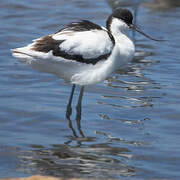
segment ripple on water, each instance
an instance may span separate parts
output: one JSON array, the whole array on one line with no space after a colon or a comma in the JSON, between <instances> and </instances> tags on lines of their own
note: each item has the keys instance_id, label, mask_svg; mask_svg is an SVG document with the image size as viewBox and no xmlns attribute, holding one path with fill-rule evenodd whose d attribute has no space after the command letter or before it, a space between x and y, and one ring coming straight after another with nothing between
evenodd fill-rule
<instances>
[{"instance_id":1,"label":"ripple on water","mask_svg":"<svg viewBox=\"0 0 180 180\"><path fill-rule=\"evenodd\" d=\"M101 0L97 1L83 0L74 1L70 0L37 0L25 1L1 0L0 7L0 59L0 96L1 100L0 107L0 171L1 177L25 176L34 174L51 175L66 177L74 176L79 177L105 178L160 179L179 179L179 152L180 146L178 141L179 137L179 106L180 102L179 97L180 84L179 79L179 42L180 22L179 0L165 0L135 1L129 0L125 1L115 0L107 1ZM134 59L125 69L117 71L107 80L94 86L87 87L84 95L81 122L81 126L78 126L75 106L79 92L77 87L74 97L72 116L68 120L65 116L66 112L66 106L70 91L70 86L50 74L41 73L36 71L12 57L10 49L26 45L38 37L58 31L63 25L75 20L84 19L91 20L101 25L105 25L105 20L113 8L118 6L130 8L136 15L135 19L144 31L158 38L165 38L169 40L162 43L151 41L136 33L132 36L136 45L136 53ZM81 136L83 131L85 137Z\"/></svg>"}]
</instances>

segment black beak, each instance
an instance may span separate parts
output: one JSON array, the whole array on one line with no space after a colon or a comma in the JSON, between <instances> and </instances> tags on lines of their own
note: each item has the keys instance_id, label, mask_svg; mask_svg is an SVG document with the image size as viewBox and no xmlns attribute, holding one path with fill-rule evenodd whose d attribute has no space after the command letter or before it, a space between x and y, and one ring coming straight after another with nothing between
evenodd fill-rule
<instances>
[{"instance_id":1,"label":"black beak","mask_svg":"<svg viewBox=\"0 0 180 180\"><path fill-rule=\"evenodd\" d=\"M157 41L163 41L165 40L156 39L151 37L140 30L140 28L139 28L135 25L134 24L130 24L129 27L134 30L140 33L146 37L152 40Z\"/></svg>"}]
</instances>

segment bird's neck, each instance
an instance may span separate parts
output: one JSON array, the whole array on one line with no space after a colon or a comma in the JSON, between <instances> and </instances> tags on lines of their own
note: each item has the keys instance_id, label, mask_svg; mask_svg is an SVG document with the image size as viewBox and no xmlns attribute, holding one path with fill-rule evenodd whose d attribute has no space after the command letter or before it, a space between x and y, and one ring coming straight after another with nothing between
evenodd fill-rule
<instances>
[{"instance_id":1,"label":"bird's neck","mask_svg":"<svg viewBox=\"0 0 180 180\"><path fill-rule=\"evenodd\" d=\"M127 35L127 31L128 29L126 24L122 21L120 19L109 17L107 21L107 22L106 26L109 32L111 33L115 40L119 39L121 37L122 35L122 37Z\"/></svg>"},{"instance_id":2,"label":"bird's neck","mask_svg":"<svg viewBox=\"0 0 180 180\"><path fill-rule=\"evenodd\" d=\"M107 25L106 25L108 32L112 34L112 35L115 40L115 46L112 53L111 57L109 59L112 67L114 68L118 68L122 66L132 59L133 55L134 55L135 49L133 42L131 41L127 35L127 32L129 28L127 24L123 21L119 19L115 18L113 18L110 16L107 21Z\"/></svg>"}]
</instances>

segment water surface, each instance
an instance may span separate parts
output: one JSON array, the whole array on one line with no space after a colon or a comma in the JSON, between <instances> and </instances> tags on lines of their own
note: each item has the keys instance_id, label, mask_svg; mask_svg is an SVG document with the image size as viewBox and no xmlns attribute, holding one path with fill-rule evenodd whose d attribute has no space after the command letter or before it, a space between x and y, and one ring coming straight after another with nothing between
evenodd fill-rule
<instances>
[{"instance_id":1,"label":"water surface","mask_svg":"<svg viewBox=\"0 0 180 180\"><path fill-rule=\"evenodd\" d=\"M0 177L28 176L34 174L51 175L65 177L82 177L134 179L180 179L180 145L179 141L180 133L180 93L180 66L179 62L180 58L179 44L180 40L180 10L178 1L163 0L141 1L109 1L102 0L96 1L84 0L35 0L27 1L1 0L0 7L0 80L1 84L0 91L1 100L0 107ZM53 75L36 71L11 56L10 49L28 44L33 39L55 32L71 21L82 19L90 20L101 25L105 25L105 20L116 6L126 7L132 10L136 17L136 23L140 25L143 30L154 37L167 39L164 43L155 42L147 39L139 34L135 34L134 39L138 54L125 70L116 72L106 81L93 86L87 87L84 95L81 122L81 128L86 138L80 136L76 123L76 112L75 107L79 93L78 87L76 90L73 103L72 128L69 121L65 118L67 101L71 90L70 86Z\"/></svg>"}]
</instances>

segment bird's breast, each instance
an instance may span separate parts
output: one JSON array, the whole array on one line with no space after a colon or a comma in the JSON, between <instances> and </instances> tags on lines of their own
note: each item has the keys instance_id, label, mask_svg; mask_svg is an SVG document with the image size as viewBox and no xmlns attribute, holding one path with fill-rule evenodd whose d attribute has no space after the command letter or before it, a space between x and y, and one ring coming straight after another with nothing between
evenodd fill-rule
<instances>
[{"instance_id":1,"label":"bird's breast","mask_svg":"<svg viewBox=\"0 0 180 180\"><path fill-rule=\"evenodd\" d=\"M121 63L127 63L132 60L133 56L134 56L135 48L134 43L126 36L122 36L124 37L120 37L116 40L118 49L119 49L119 61L121 61Z\"/></svg>"},{"instance_id":2,"label":"bird's breast","mask_svg":"<svg viewBox=\"0 0 180 180\"><path fill-rule=\"evenodd\" d=\"M126 66L129 61L131 61L134 55L135 49L133 42L129 39L125 38L121 38L121 39L116 40L116 42L111 55L109 58L110 66L113 71L118 69L122 69Z\"/></svg>"}]
</instances>

